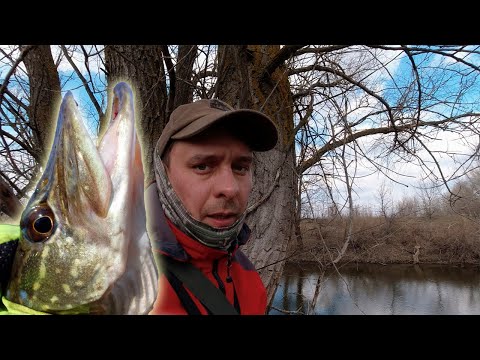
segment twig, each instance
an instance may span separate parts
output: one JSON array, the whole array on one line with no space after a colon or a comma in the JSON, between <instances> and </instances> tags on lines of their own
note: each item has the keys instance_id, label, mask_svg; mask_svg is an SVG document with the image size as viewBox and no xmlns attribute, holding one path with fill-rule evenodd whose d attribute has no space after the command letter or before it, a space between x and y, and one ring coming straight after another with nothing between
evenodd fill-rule
<instances>
[{"instance_id":1,"label":"twig","mask_svg":"<svg viewBox=\"0 0 480 360\"><path fill-rule=\"evenodd\" d=\"M7 86L8 86L10 77L12 76L18 66L23 60L24 58L31 49L37 45L29 45L24 47L19 56L5 77L3 83L0 87L0 104L3 100L3 94Z\"/></svg>"}]
</instances>

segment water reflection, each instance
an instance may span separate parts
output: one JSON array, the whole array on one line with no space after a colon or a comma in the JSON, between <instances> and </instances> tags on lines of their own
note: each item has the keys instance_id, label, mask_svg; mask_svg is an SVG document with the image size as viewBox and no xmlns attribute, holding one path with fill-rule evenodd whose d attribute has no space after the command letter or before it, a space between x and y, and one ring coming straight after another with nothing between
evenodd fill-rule
<instances>
[{"instance_id":1,"label":"water reflection","mask_svg":"<svg viewBox=\"0 0 480 360\"><path fill-rule=\"evenodd\" d=\"M303 314L443 314L480 314L480 272L478 267L456 267L441 265L380 265L366 264L350 265L339 268L340 274L332 269L323 274L315 264L287 264L279 286L274 297L273 307L269 314L273 315L290 313Z\"/></svg>"}]
</instances>

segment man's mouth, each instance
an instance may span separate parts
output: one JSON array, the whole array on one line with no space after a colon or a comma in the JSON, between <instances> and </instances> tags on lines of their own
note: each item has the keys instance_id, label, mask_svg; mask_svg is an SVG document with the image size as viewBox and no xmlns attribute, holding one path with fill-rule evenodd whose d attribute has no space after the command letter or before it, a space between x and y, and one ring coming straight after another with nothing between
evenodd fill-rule
<instances>
[{"instance_id":1,"label":"man's mouth","mask_svg":"<svg viewBox=\"0 0 480 360\"><path fill-rule=\"evenodd\" d=\"M211 226L217 228L223 228L228 227L234 224L238 217L236 213L231 213L227 212L225 213L219 212L221 213L216 213L207 215L207 220L206 222Z\"/></svg>"}]
</instances>

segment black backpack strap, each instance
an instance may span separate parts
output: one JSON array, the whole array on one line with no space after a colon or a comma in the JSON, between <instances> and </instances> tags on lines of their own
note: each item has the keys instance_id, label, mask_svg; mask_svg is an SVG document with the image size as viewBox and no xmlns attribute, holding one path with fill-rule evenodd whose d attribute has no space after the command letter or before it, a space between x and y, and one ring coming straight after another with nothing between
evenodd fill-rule
<instances>
[{"instance_id":1,"label":"black backpack strap","mask_svg":"<svg viewBox=\"0 0 480 360\"><path fill-rule=\"evenodd\" d=\"M192 299L188 294L186 290L183 286L181 282L172 272L167 270L165 273L167 279L178 296L180 301L185 309L189 315L201 315L200 311Z\"/></svg>"},{"instance_id":2,"label":"black backpack strap","mask_svg":"<svg viewBox=\"0 0 480 360\"><path fill-rule=\"evenodd\" d=\"M239 314L233 306L228 301L223 293L216 287L195 267L192 264L188 263L179 262L167 256L160 256L160 261L165 265L167 279L168 279L174 288L183 304L182 296L179 293L168 277L168 273L171 272L177 280L181 281L201 302L209 311L211 314L218 315L237 315ZM187 307L186 307L187 312L191 313ZM187 297L185 289L182 289ZM189 300L193 302L190 298Z\"/></svg>"}]
</instances>

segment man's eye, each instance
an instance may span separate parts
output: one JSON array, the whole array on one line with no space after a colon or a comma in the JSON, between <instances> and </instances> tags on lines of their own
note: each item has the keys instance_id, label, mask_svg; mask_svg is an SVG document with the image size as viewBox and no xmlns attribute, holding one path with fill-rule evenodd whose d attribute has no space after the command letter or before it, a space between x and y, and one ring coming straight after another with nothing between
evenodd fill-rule
<instances>
[{"instance_id":1,"label":"man's eye","mask_svg":"<svg viewBox=\"0 0 480 360\"><path fill-rule=\"evenodd\" d=\"M234 171L238 172L236 173L244 174L248 172L249 171L249 167L245 166L236 166L235 168L234 166Z\"/></svg>"},{"instance_id":2,"label":"man's eye","mask_svg":"<svg viewBox=\"0 0 480 360\"><path fill-rule=\"evenodd\" d=\"M201 164L199 165L195 165L194 168L198 170L203 171L207 170L207 165L205 164Z\"/></svg>"}]
</instances>

